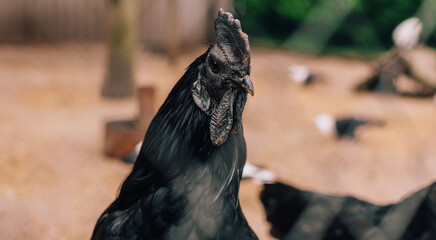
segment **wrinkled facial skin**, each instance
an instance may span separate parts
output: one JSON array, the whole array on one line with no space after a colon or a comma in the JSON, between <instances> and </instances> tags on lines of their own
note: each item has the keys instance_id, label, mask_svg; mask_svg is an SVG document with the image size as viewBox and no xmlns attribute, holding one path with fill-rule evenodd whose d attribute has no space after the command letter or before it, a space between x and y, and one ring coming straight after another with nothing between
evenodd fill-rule
<instances>
[{"instance_id":1,"label":"wrinkled facial skin","mask_svg":"<svg viewBox=\"0 0 436 240\"><path fill-rule=\"evenodd\" d=\"M211 48L207 57L206 61L201 70L201 74L203 78L203 82L211 97L215 102L218 102L225 92L231 88L243 91L240 83L244 77L250 74L250 65L244 66L237 61L229 52L223 51L217 44Z\"/></svg>"},{"instance_id":2,"label":"wrinkled facial skin","mask_svg":"<svg viewBox=\"0 0 436 240\"><path fill-rule=\"evenodd\" d=\"M216 146L222 145L227 139L229 133L237 131L242 121L242 114L247 98L248 93L252 94L253 89L251 80L249 76L250 70L249 64L241 64L240 59L236 59L218 44L210 48L205 62L201 68L199 76L200 80L201 90L196 92L201 94L195 94L197 99L197 104L203 107L203 111L211 117L209 130L212 143Z\"/></svg>"},{"instance_id":3,"label":"wrinkled facial skin","mask_svg":"<svg viewBox=\"0 0 436 240\"><path fill-rule=\"evenodd\" d=\"M253 84L250 77L250 49L248 41L248 36L242 32L240 21L233 18L232 14L224 12L221 8L215 21L216 43L208 49L205 61L199 68L198 78L193 82L191 90L194 102L205 114L211 117L209 131L211 140L214 146L221 146L226 140L230 132L235 132L240 126L242 119L242 114L247 98L247 94L253 95L254 91Z\"/></svg>"}]
</instances>

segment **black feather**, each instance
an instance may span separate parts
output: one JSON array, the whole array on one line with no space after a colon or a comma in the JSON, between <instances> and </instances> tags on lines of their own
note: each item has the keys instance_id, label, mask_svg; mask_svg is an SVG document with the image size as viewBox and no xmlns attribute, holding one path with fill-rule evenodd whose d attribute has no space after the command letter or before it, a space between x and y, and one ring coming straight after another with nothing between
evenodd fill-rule
<instances>
[{"instance_id":1,"label":"black feather","mask_svg":"<svg viewBox=\"0 0 436 240\"><path fill-rule=\"evenodd\" d=\"M147 131L138 157L131 172L122 185L118 196L114 202L104 211L97 223L92 238L93 240L112 239L246 239L258 239L248 225L239 206L238 196L240 176L246 157L246 147L242 128L230 135L225 143L219 147L212 144L209 131L210 118L194 103L191 92L191 86L198 76L199 66L205 62L209 50L191 64L185 73L172 90L152 121Z\"/></svg>"},{"instance_id":2,"label":"black feather","mask_svg":"<svg viewBox=\"0 0 436 240\"><path fill-rule=\"evenodd\" d=\"M436 239L436 187L436 183L420 190L398 203L380 206L348 196L335 196L300 190L291 186L280 183L265 184L260 197L266 211L267 221L271 223L271 235L280 239L313 239L334 240L373 239L399 239L403 240L418 239ZM317 212L318 213L313 219L308 212ZM319 229L315 226L323 226Z\"/></svg>"},{"instance_id":3,"label":"black feather","mask_svg":"<svg viewBox=\"0 0 436 240\"><path fill-rule=\"evenodd\" d=\"M336 120L335 125L337 136L340 138L347 138L354 139L355 137L355 133L356 129L360 127L365 125L376 126L383 126L385 122L378 120L372 120L360 118L347 117L345 118L340 118Z\"/></svg>"},{"instance_id":4,"label":"black feather","mask_svg":"<svg viewBox=\"0 0 436 240\"><path fill-rule=\"evenodd\" d=\"M160 239L164 240L187 239L238 239L242 240L258 239L248 225L239 205L238 195L241 176L246 159L246 147L241 120L247 94L255 92L250 76L250 56L248 36L242 32L239 20L234 19L232 15L220 9L215 24L217 42L191 64L183 76L176 84L150 124L132 170L122 185L118 197L103 213L97 223L92 238L93 240L114 239ZM227 64L212 66L218 59L225 59Z\"/></svg>"}]
</instances>

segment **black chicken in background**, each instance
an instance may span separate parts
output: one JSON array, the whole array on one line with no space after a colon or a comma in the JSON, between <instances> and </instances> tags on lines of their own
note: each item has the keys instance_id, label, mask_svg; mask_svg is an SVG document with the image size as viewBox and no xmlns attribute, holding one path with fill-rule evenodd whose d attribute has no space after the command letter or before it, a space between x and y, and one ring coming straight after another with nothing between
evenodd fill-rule
<instances>
[{"instance_id":1,"label":"black chicken in background","mask_svg":"<svg viewBox=\"0 0 436 240\"><path fill-rule=\"evenodd\" d=\"M382 120L368 119L360 117L344 117L336 118L331 115L327 114L320 114L315 117L314 122L317 129L324 135L333 137L342 138L355 139L356 135L355 136L355 131L359 128L366 125L369 126L382 126L386 123Z\"/></svg>"},{"instance_id":2,"label":"black chicken in background","mask_svg":"<svg viewBox=\"0 0 436 240\"><path fill-rule=\"evenodd\" d=\"M379 240L425 240L436 239L436 183L418 191L396 204L380 206L349 196L335 196L301 190L285 184L278 182L271 184L265 184L260 197L262 203L265 209L267 221L271 223L271 235L279 239L340 240L360 240L365 239L370 240L374 239Z\"/></svg>"},{"instance_id":3,"label":"black chicken in background","mask_svg":"<svg viewBox=\"0 0 436 240\"><path fill-rule=\"evenodd\" d=\"M246 159L246 145L243 133L242 114L247 98L247 93L253 95L253 86L250 76L250 50L247 35L241 31L241 23L230 14L221 9L215 22L216 43L190 65L185 73L172 90L152 121L147 131L138 157L131 172L122 185L118 196L112 204L103 212L96 225L92 236L92 240L113 239L161 239L165 240L176 239L258 239L249 226L240 208L238 196L240 180Z\"/></svg>"}]
</instances>

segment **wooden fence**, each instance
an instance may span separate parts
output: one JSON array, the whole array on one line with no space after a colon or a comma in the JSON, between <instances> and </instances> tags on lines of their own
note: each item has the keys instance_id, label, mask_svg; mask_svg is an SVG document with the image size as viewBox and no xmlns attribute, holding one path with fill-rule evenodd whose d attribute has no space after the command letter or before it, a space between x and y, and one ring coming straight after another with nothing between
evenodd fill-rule
<instances>
[{"instance_id":1,"label":"wooden fence","mask_svg":"<svg viewBox=\"0 0 436 240\"><path fill-rule=\"evenodd\" d=\"M110 0L0 0L0 42L31 42L35 41L44 42L87 41L104 40L107 35L110 16ZM219 7L229 8L231 0L174 0L176 7L175 21L177 25L177 36L181 47L188 46L200 42L205 41L210 33L208 29L212 27L212 21ZM138 0L138 39L147 46L158 49L165 49L169 34L168 27L169 12L168 7L169 0Z\"/></svg>"}]
</instances>

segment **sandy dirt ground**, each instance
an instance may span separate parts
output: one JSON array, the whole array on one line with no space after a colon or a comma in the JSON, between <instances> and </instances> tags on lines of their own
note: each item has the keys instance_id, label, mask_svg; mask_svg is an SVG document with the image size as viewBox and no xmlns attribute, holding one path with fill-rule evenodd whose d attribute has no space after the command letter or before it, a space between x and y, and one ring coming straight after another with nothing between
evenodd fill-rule
<instances>
[{"instance_id":1,"label":"sandy dirt ground","mask_svg":"<svg viewBox=\"0 0 436 240\"><path fill-rule=\"evenodd\" d=\"M419 188L427 185L436 180L436 107L431 99L416 99L377 94L356 94L350 89L361 79L369 74L370 70L366 62L335 57L318 57L274 50L252 48L252 77L255 87L255 96L249 98L244 115L245 134L248 147L248 160L274 171L282 181L300 188L334 194L349 194L377 203L390 203L396 201ZM99 97L104 76L106 52L104 46L96 44L80 44L76 45L0 46L0 239L58 239L89 239L96 221L100 214L115 197L120 184L129 172L131 166L103 155L104 123L109 120L130 119L137 116L137 104L134 98L126 100L105 100ZM136 78L138 85L154 85L157 89L156 110L187 66L207 48L203 47L180 56L176 64L169 66L165 56L144 51L137 55ZM337 140L321 136L314 126L313 119L318 113L330 113L340 116L364 116L387 121L383 128L369 127L359 129L357 141ZM259 198L261 186L249 180L242 182L240 196L242 207L250 224L261 239L272 239ZM313 86L303 87L295 85L288 76L288 66L293 63L307 64L324 81ZM418 57L419 65L424 69L433 69L435 65ZM421 49L428 55L436 57L435 51Z\"/></svg>"}]
</instances>

